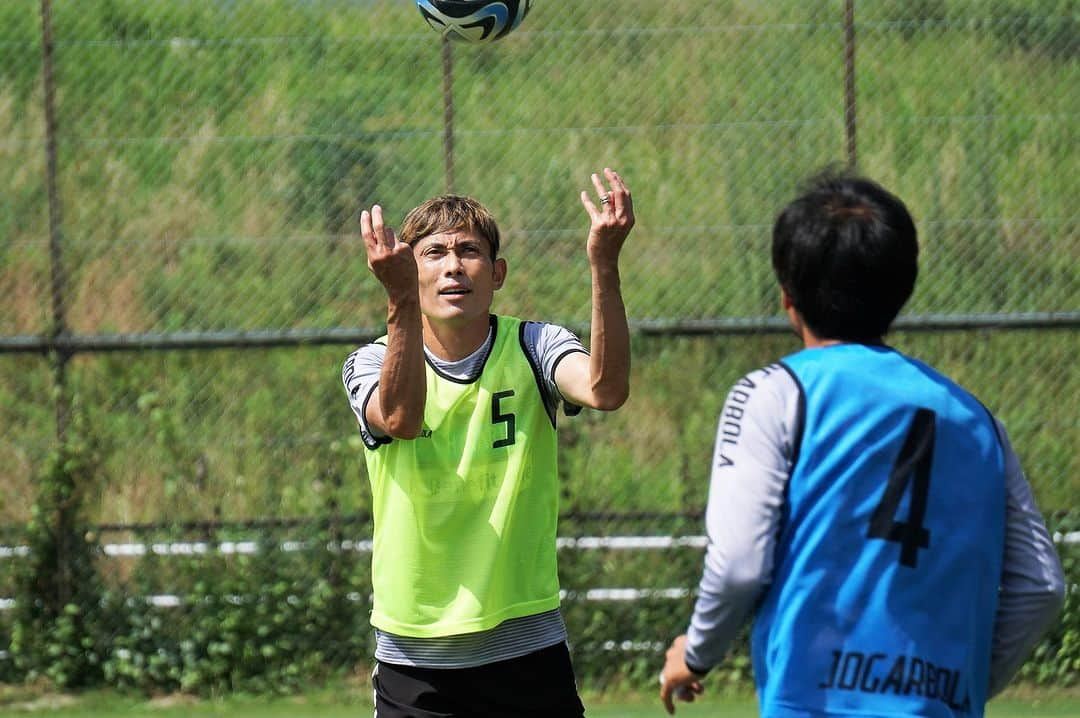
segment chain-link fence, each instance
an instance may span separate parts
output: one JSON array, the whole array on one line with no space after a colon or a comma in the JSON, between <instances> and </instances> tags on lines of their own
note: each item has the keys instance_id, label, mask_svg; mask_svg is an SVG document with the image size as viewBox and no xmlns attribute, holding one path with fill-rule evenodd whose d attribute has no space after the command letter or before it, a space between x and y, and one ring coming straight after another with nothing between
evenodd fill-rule
<instances>
[{"instance_id":1,"label":"chain-link fence","mask_svg":"<svg viewBox=\"0 0 1080 718\"><path fill-rule=\"evenodd\" d=\"M1080 18L1074 3L1054 0L665 1L538 2L517 32L490 47L442 43L405 0L9 0L0 6L0 163L8 179L0 214L0 414L6 435L0 446L0 679L27 675L14 661L21 565L32 560L27 526L77 527L101 583L80 620L104 628L84 651L85 670L118 684L192 688L282 684L315 667L350 666L367 658L368 491L354 423L338 376L350 348L380 333L386 305L354 230L358 209L380 202L394 223L426 197L449 190L479 197L499 218L511 273L495 310L583 327L588 318L587 219L577 199L591 172L616 166L634 190L639 220L623 258L623 285L635 330L633 398L620 412L563 422L563 589L579 668L598 681L654 674L658 646L683 627L701 566L701 520L717 413L727 388L740 374L797 348L784 332L768 255L770 222L802 178L829 163L854 164L907 200L921 229L922 276L894 342L964 381L1007 423L1047 513L1074 510L1080 484L1077 353L1080 348L1080 179L1076 150L1080 77ZM58 488L47 477L55 465L78 465L78 481ZM79 450L55 459L61 436Z\"/></svg>"}]
</instances>

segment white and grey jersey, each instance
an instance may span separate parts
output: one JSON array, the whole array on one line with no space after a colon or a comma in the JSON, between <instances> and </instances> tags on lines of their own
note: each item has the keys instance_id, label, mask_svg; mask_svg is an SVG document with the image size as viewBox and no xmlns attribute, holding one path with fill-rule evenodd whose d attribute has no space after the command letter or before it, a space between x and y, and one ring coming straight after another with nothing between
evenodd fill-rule
<instances>
[{"instance_id":1,"label":"white and grey jersey","mask_svg":"<svg viewBox=\"0 0 1080 718\"><path fill-rule=\"evenodd\" d=\"M508 620L489 630L466 634L434 638L418 638L395 635L376 629L376 659L385 663L443 669L466 668L519 657L568 640L566 629L560 610L555 609L541 613ZM555 370L560 360L572 353L588 353L579 338L563 327L547 323L524 322L523 347L533 365L541 368L541 392L549 414L554 417L560 403L568 416L578 413L582 408L564 400L554 380ZM365 444L370 447L388 440L367 423L364 408L377 386L387 347L380 344L369 344L354 351L345 362L342 379ZM441 373L456 379L468 381L474 379L482 369L494 341L491 331L480 349L459 361L447 363L425 349L429 363Z\"/></svg>"},{"instance_id":2,"label":"white and grey jersey","mask_svg":"<svg viewBox=\"0 0 1080 718\"><path fill-rule=\"evenodd\" d=\"M556 608L542 613L507 620L490 630L436 638L420 638L399 636L375 629L376 641L375 657L379 662L428 668L449 669L468 668L520 657L567 641L567 632L560 610Z\"/></svg>"},{"instance_id":3,"label":"white and grey jersey","mask_svg":"<svg viewBox=\"0 0 1080 718\"><path fill-rule=\"evenodd\" d=\"M542 374L542 395L549 415L555 416L557 407L562 404L567 415L578 414L582 408L563 399L554 379L555 369L562 358L573 353L588 353L579 338L564 327L548 323L526 321L523 328L523 344L533 366L539 366ZM368 425L364 409L378 384L381 370L387 349L385 345L372 343L359 348L350 354L343 365L342 378L352 409L358 420L362 438L367 446L372 446L385 441L385 437ZM474 379L482 369L493 344L493 334L490 329L486 340L475 352L458 361L444 361L424 348L428 362L444 375L466 382Z\"/></svg>"},{"instance_id":4,"label":"white and grey jersey","mask_svg":"<svg viewBox=\"0 0 1080 718\"><path fill-rule=\"evenodd\" d=\"M760 598L770 585L774 574L774 555L785 510L787 485L799 453L802 428L802 398L799 384L783 365L774 364L747 374L735 384L728 396L718 422L706 516L708 544L698 598L688 631L686 659L692 669L707 670L721 661L741 626L751 617ZM1063 578L1055 549L1004 427L995 419L1004 455L1006 476L1006 518L1004 555L991 658L990 696L1006 685L1041 634L1055 618L1059 606L1050 597L1063 591Z\"/></svg>"}]
</instances>

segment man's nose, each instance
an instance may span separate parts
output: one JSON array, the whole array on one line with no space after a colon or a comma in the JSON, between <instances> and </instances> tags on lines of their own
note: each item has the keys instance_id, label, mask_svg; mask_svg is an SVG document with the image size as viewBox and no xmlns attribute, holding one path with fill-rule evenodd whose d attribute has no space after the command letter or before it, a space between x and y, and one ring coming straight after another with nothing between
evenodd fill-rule
<instances>
[{"instance_id":1,"label":"man's nose","mask_svg":"<svg viewBox=\"0 0 1080 718\"><path fill-rule=\"evenodd\" d=\"M455 252L448 252L444 259L444 270L446 274L460 274L463 270L463 265L462 258Z\"/></svg>"}]
</instances>

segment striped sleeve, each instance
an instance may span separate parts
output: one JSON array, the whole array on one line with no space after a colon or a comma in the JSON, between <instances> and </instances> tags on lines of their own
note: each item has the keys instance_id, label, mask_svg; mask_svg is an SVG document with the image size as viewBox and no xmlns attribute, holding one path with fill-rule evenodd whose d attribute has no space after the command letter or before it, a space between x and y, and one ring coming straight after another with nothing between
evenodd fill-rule
<instances>
[{"instance_id":1,"label":"striped sleeve","mask_svg":"<svg viewBox=\"0 0 1080 718\"><path fill-rule=\"evenodd\" d=\"M350 406L357 419L362 439L368 448L374 448L389 441L388 437L377 434L368 424L365 413L365 407L372 398L379 381L381 369L386 353L386 346L379 344L368 344L352 352L344 363L342 371L342 380Z\"/></svg>"}]
</instances>

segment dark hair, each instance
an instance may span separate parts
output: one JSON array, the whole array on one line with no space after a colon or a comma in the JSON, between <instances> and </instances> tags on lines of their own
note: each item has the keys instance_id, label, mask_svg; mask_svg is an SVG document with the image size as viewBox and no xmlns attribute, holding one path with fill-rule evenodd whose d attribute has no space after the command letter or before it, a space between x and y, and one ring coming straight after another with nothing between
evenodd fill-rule
<instances>
[{"instance_id":1,"label":"dark hair","mask_svg":"<svg viewBox=\"0 0 1080 718\"><path fill-rule=\"evenodd\" d=\"M772 262L778 280L807 325L819 338L872 343L882 338L913 291L917 273L918 243L915 225L903 202L878 184L865 178L828 172L813 178L802 195L783 208L773 228Z\"/></svg>"},{"instance_id":2,"label":"dark hair","mask_svg":"<svg viewBox=\"0 0 1080 718\"><path fill-rule=\"evenodd\" d=\"M497 257L500 245L500 236L496 221L490 211L474 198L456 195L443 195L428 200L409 212L402 223L401 240L409 245L413 245L422 238L441 232L466 231L487 239L491 248L491 256L493 260Z\"/></svg>"}]
</instances>

